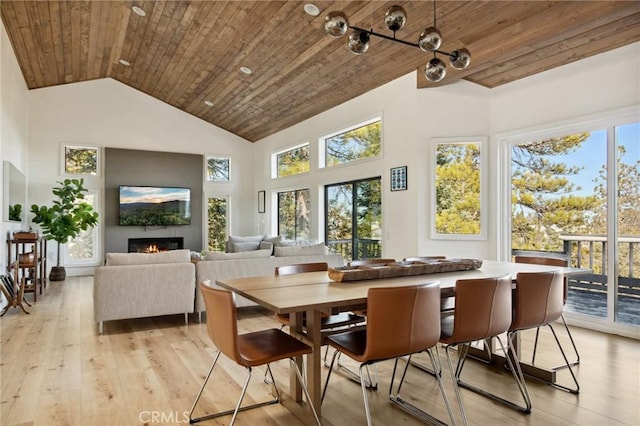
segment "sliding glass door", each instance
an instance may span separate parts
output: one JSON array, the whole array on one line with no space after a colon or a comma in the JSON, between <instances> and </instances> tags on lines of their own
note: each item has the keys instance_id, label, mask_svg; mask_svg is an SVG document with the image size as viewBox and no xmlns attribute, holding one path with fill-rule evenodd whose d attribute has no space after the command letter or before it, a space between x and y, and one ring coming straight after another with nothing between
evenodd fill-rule
<instances>
[{"instance_id":1,"label":"sliding glass door","mask_svg":"<svg viewBox=\"0 0 640 426\"><path fill-rule=\"evenodd\" d=\"M339 253L347 260L370 258L380 258L382 254L382 213L381 190L381 177L374 178L329 185L325 186L325 210L326 214L325 223L325 240L332 252Z\"/></svg>"},{"instance_id":2,"label":"sliding glass door","mask_svg":"<svg viewBox=\"0 0 640 426\"><path fill-rule=\"evenodd\" d=\"M506 194L510 195L510 237L506 242L510 249L510 254L535 254L567 258L574 267L588 268L592 272L570 279L566 310L585 320L633 327L640 325L640 123L632 121L620 124L614 119L582 123L577 126L567 126L567 132L556 133L540 131L515 137L505 145L509 161L509 184Z\"/></svg>"}]
</instances>

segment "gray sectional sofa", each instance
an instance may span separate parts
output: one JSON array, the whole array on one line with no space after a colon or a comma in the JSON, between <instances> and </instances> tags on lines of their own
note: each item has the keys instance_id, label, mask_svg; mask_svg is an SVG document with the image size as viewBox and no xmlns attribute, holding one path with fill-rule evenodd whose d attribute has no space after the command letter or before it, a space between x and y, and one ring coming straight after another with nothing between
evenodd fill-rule
<instances>
[{"instance_id":1,"label":"gray sectional sofa","mask_svg":"<svg viewBox=\"0 0 640 426\"><path fill-rule=\"evenodd\" d=\"M184 313L187 322L189 313L193 312L195 296L195 266L191 259L189 250L175 250L150 254L136 253L107 253L105 265L95 268L94 285L94 317L99 327L99 332L102 333L104 321Z\"/></svg>"},{"instance_id":2,"label":"gray sectional sofa","mask_svg":"<svg viewBox=\"0 0 640 426\"><path fill-rule=\"evenodd\" d=\"M326 262L332 267L343 266L344 262L340 255L326 254L326 247L321 244L302 246L280 246L272 247L262 244L266 248L226 253L207 253L200 260L192 260L190 250L176 250L152 254L134 253L107 253L105 265L95 268L94 287L94 318L102 334L104 321L175 314L183 313L187 323L189 313L196 312L200 320L205 307L198 286L201 281L208 280L214 285L216 280L273 274L276 266L299 263ZM235 300L238 307L253 305L253 302L239 296Z\"/></svg>"}]
</instances>

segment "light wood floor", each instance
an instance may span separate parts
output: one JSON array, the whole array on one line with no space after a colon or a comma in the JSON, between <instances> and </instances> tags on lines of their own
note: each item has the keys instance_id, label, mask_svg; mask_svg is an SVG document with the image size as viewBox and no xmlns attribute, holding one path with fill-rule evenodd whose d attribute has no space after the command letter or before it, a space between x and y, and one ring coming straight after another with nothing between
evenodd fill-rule
<instances>
[{"instance_id":1,"label":"light wood floor","mask_svg":"<svg viewBox=\"0 0 640 426\"><path fill-rule=\"evenodd\" d=\"M45 293L26 315L13 308L1 319L1 366L0 425L106 425L185 424L186 415L216 352L206 333L206 325L193 321L186 327L182 315L145 319L106 322L104 335L98 335L92 312L92 277L69 277L67 281L50 283ZM576 328L572 330L581 350L582 360L576 371L582 387L580 395L573 395L530 380L528 384L534 406L531 415L520 414L465 390L463 396L470 424L537 425L640 425L640 345L638 341ZM334 375L323 408L322 424L327 425L355 425L366 424L360 387L339 375ZM236 402L246 371L223 360L202 400L202 410L228 408ZM240 413L236 425L289 425L312 424L308 408L285 397L283 404ZM402 395L438 417L449 422L435 382L430 376L411 368ZM381 382L377 392L369 392L374 424L422 424L390 404L387 398L392 362L378 364ZM518 396L508 374L487 369L481 364L473 362L468 364L468 378L478 380L505 394ZM243 308L239 314L241 332L279 326L266 311L256 308ZM269 389L262 381L263 369L256 369L246 402L256 401L268 395ZM282 362L272 366L276 380L285 394L288 389L288 363ZM550 335L544 334L542 350L543 354L556 354ZM452 405L457 408L449 376L444 374L445 383ZM225 417L202 424L227 424L231 418ZM550 356L545 362L557 363L559 357ZM445 362L444 351L440 349L440 357Z\"/></svg>"}]
</instances>

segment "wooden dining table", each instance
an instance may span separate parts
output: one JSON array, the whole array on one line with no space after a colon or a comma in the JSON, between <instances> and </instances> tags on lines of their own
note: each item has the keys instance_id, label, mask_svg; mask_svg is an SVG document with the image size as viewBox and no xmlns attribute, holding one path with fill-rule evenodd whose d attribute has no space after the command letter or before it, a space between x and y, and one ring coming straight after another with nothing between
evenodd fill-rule
<instances>
[{"instance_id":1,"label":"wooden dining table","mask_svg":"<svg viewBox=\"0 0 640 426\"><path fill-rule=\"evenodd\" d=\"M287 275L275 275L216 280L216 285L230 290L278 314L289 314L291 322L290 327L291 334L307 342L313 349L313 353L307 356L307 383L311 399L316 409L320 415L322 387L321 376L322 364L321 349L323 338L320 327L321 313L326 312L336 312L366 307L367 293L370 288L396 286L407 286L436 281L440 283L442 298L453 297L456 281L461 279L497 277L509 274L514 280L519 272L561 271L566 275L585 273L588 269L483 260L482 265L479 269L389 278L342 282L333 281L326 272L315 272ZM302 391L292 371L290 382L290 395L299 402L302 397ZM547 380L555 380L555 371L539 371L540 375ZM302 323L303 313L306 313L305 326L303 331ZM537 374L536 368L532 367L528 374Z\"/></svg>"}]
</instances>

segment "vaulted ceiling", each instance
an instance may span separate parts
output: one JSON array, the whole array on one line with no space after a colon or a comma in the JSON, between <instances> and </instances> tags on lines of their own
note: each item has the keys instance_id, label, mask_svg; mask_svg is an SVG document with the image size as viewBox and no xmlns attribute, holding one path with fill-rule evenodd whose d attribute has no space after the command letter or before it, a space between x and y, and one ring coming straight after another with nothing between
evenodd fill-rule
<instances>
[{"instance_id":1,"label":"vaulted ceiling","mask_svg":"<svg viewBox=\"0 0 640 426\"><path fill-rule=\"evenodd\" d=\"M346 48L346 36L336 39L324 33L324 19L328 12L342 10L352 25L391 35L382 18L389 5L400 4L405 8L409 21L396 37L415 43L421 31L433 23L433 3L429 1L370 2L316 1L320 14L314 17L304 12L305 1L16 1L1 0L1 15L27 85L31 89L109 77L251 141L256 141L416 70L416 86L425 90L462 79L491 88L640 40L640 1L438 1L436 5L437 26L443 37L442 50L449 51L461 47L467 47L472 55L471 66L461 71L450 68L442 83L430 83L423 75L424 66L432 56L416 48L373 37L368 52L357 57ZM147 15L141 16L132 11L132 6L139 6ZM250 75L240 72L241 66L253 70Z\"/></svg>"}]
</instances>

